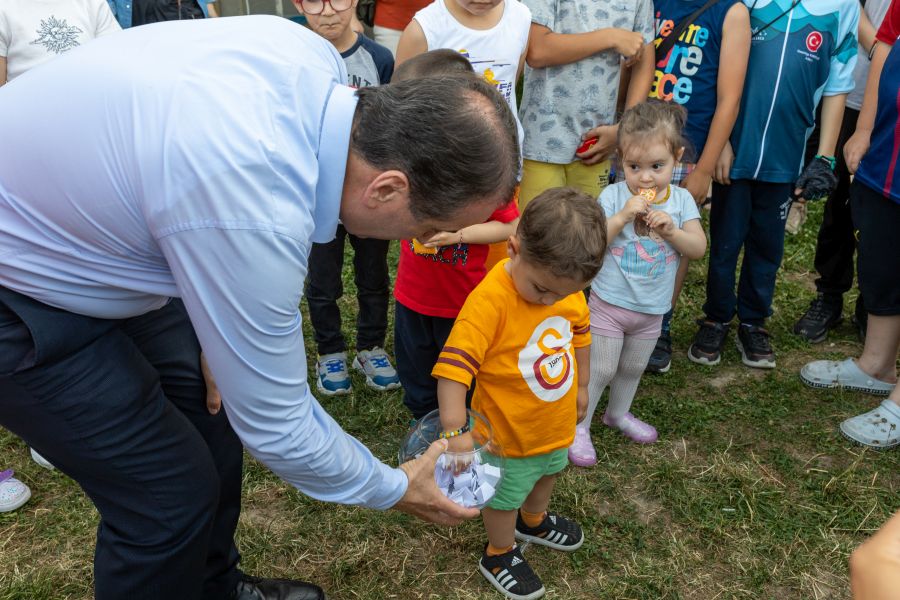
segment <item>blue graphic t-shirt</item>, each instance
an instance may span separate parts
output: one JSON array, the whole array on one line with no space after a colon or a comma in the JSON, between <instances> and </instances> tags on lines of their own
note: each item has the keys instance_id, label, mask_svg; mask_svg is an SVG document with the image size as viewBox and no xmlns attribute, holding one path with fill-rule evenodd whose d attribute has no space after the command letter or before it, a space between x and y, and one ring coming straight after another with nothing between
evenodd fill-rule
<instances>
[{"instance_id":1,"label":"blue graphic t-shirt","mask_svg":"<svg viewBox=\"0 0 900 600\"><path fill-rule=\"evenodd\" d=\"M739 115L731 137L735 158L730 179L750 179L778 183L793 183L801 172L806 141L814 126L816 108L822 96L848 93L854 88L853 71L856 62L859 7L857 0L743 0L750 8L752 41L748 68Z\"/></svg>"},{"instance_id":2,"label":"blue graphic t-shirt","mask_svg":"<svg viewBox=\"0 0 900 600\"><path fill-rule=\"evenodd\" d=\"M678 251L648 227L642 218L638 217L633 222L626 224L617 237L609 242L601 270L592 282L591 289L602 299L611 304L641 313L663 315L671 309L671 299L680 258ZM682 228L685 222L701 217L692 196L686 189L670 185L665 193L660 192L661 202L651 206L651 210L662 210L670 215L676 228ZM633 195L628 188L625 181L606 186L598 199L608 219L619 212Z\"/></svg>"},{"instance_id":3,"label":"blue graphic t-shirt","mask_svg":"<svg viewBox=\"0 0 900 600\"><path fill-rule=\"evenodd\" d=\"M869 187L881 193L895 202L900 204L900 122L900 0L894 1L877 35L877 39L883 43L894 44L884 64L879 82L877 110L869 149L862 161L856 174L856 178Z\"/></svg>"},{"instance_id":4,"label":"blue graphic t-shirt","mask_svg":"<svg viewBox=\"0 0 900 600\"><path fill-rule=\"evenodd\" d=\"M667 55L657 63L649 97L679 103L687 109L688 117L684 133L693 147L685 157L688 162L696 162L702 153L717 104L717 86L723 25L727 13L739 0L721 0L702 13L682 34ZM657 47L684 20L705 4L705 0L655 0L655 26Z\"/></svg>"}]
</instances>

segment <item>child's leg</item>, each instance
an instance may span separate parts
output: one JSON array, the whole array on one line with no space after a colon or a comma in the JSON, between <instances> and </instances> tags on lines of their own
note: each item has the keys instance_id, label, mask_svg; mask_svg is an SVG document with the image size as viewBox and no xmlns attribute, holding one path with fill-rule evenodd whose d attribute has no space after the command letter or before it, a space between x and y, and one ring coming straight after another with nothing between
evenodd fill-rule
<instances>
[{"instance_id":1,"label":"child's leg","mask_svg":"<svg viewBox=\"0 0 900 600\"><path fill-rule=\"evenodd\" d=\"M620 357L623 347L624 339L595 334L592 338L591 349L591 376L589 386L589 404L585 418L577 427L586 431L590 429L590 424L603 392L615 376Z\"/></svg>"},{"instance_id":2,"label":"child's leg","mask_svg":"<svg viewBox=\"0 0 900 600\"><path fill-rule=\"evenodd\" d=\"M734 315L736 299L735 294L735 286L737 262L740 251L744 244L750 224L752 202L751 197L751 182L747 180L736 180L727 186L713 184L713 199L710 217L710 246L706 301L703 309L708 319L720 323L728 323Z\"/></svg>"},{"instance_id":3,"label":"child's leg","mask_svg":"<svg viewBox=\"0 0 900 600\"><path fill-rule=\"evenodd\" d=\"M745 243L740 282L738 288L737 312L741 323L762 326L766 318L770 315L777 273L780 267L784 248L784 224L791 199L793 184L780 183L752 182L752 209L749 232Z\"/></svg>"},{"instance_id":4,"label":"child's leg","mask_svg":"<svg viewBox=\"0 0 900 600\"><path fill-rule=\"evenodd\" d=\"M343 289L341 276L346 230L339 224L335 240L324 244L313 244L310 251L309 266L305 293L309 307L310 321L313 328L318 354L323 355L346 351L346 346L341 330L341 316L337 301L343 294Z\"/></svg>"},{"instance_id":5,"label":"child's leg","mask_svg":"<svg viewBox=\"0 0 900 600\"><path fill-rule=\"evenodd\" d=\"M629 412L642 374L657 340L643 338L632 335L626 335L615 375L610 384L609 402L603 420L608 425L619 428L628 438L640 443L651 443L657 440L657 432L652 426L636 418Z\"/></svg>"},{"instance_id":6,"label":"child's leg","mask_svg":"<svg viewBox=\"0 0 900 600\"><path fill-rule=\"evenodd\" d=\"M517 515L517 510L498 510L486 507L482 511L482 516L489 543L487 551L487 555L497 555L509 551L515 543L515 527Z\"/></svg>"},{"instance_id":7,"label":"child's leg","mask_svg":"<svg viewBox=\"0 0 900 600\"><path fill-rule=\"evenodd\" d=\"M359 306L357 321L357 350L370 350L375 347L384 347L388 319L387 317L390 293L390 280L388 272L387 257L390 241L358 237L350 234L350 242L354 249L354 275L357 288L357 298Z\"/></svg>"},{"instance_id":8,"label":"child's leg","mask_svg":"<svg viewBox=\"0 0 900 600\"><path fill-rule=\"evenodd\" d=\"M600 194L610 182L609 181L611 163L609 159L593 165L585 165L579 160L571 163L565 166L565 185L571 186L581 190L594 198L598 198Z\"/></svg>"},{"instance_id":9,"label":"child's leg","mask_svg":"<svg viewBox=\"0 0 900 600\"><path fill-rule=\"evenodd\" d=\"M564 165L546 163L525 159L523 163L523 169L519 197L519 206L520 212L524 210L528 203L535 197L545 190L551 188L565 185L565 176Z\"/></svg>"},{"instance_id":10,"label":"child's leg","mask_svg":"<svg viewBox=\"0 0 900 600\"><path fill-rule=\"evenodd\" d=\"M445 319L424 315L395 302L395 329L394 344L398 375L404 390L403 401L416 420L437 408L437 381L431 375L431 370L439 357L440 351L453 324L453 319ZM436 330L441 333L446 329L446 333L441 340Z\"/></svg>"}]
</instances>

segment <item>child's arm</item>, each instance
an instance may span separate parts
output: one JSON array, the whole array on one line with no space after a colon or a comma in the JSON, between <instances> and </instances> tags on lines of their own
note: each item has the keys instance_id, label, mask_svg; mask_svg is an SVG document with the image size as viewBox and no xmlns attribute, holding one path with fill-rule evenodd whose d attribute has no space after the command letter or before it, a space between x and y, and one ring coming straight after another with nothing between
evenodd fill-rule
<instances>
[{"instance_id":1,"label":"child's arm","mask_svg":"<svg viewBox=\"0 0 900 600\"><path fill-rule=\"evenodd\" d=\"M631 71L627 89L627 93L624 108L627 109L632 107L639 103L643 102L648 98L653 81L655 70L655 44L651 42L645 45L636 61L630 68Z\"/></svg>"},{"instance_id":2,"label":"child's arm","mask_svg":"<svg viewBox=\"0 0 900 600\"><path fill-rule=\"evenodd\" d=\"M443 431L452 431L463 427L467 421L466 402L467 385L448 379L438 377L437 392L441 424ZM471 433L467 433L449 438L448 452L467 452L472 450L473 445Z\"/></svg>"},{"instance_id":3,"label":"child's arm","mask_svg":"<svg viewBox=\"0 0 900 600\"><path fill-rule=\"evenodd\" d=\"M395 61L395 68L411 57L428 51L428 44L424 32L421 27L414 18L406 28L402 34L398 43Z\"/></svg>"},{"instance_id":4,"label":"child's arm","mask_svg":"<svg viewBox=\"0 0 900 600\"><path fill-rule=\"evenodd\" d=\"M576 366L578 375L577 402L577 422L581 422L584 418L587 411L589 398L588 391L590 380L590 345L582 347L575 348L574 351Z\"/></svg>"},{"instance_id":5,"label":"child's arm","mask_svg":"<svg viewBox=\"0 0 900 600\"><path fill-rule=\"evenodd\" d=\"M648 226L655 230L658 234L683 256L694 261L701 258L705 255L707 240L699 219L692 219L683 223L681 228L675 227L670 215L664 211L656 210L651 210L645 218Z\"/></svg>"},{"instance_id":6,"label":"child's arm","mask_svg":"<svg viewBox=\"0 0 900 600\"><path fill-rule=\"evenodd\" d=\"M835 149L841 127L845 106L846 94L837 94L824 97L822 101L822 108L820 120L820 136L818 149L816 157L807 164L795 185L794 195L799 197L803 200L815 200L829 195L837 183L837 177L833 174ZM831 157L831 165L827 164L821 157Z\"/></svg>"},{"instance_id":7,"label":"child's arm","mask_svg":"<svg viewBox=\"0 0 900 600\"><path fill-rule=\"evenodd\" d=\"M0 57L0 86L4 85L7 81L7 57Z\"/></svg>"},{"instance_id":8,"label":"child's arm","mask_svg":"<svg viewBox=\"0 0 900 600\"><path fill-rule=\"evenodd\" d=\"M641 33L617 28L605 28L583 33L567 34L556 33L547 27L532 22L527 53L527 64L534 69L573 63L605 50L615 50L627 59L639 54L644 43Z\"/></svg>"},{"instance_id":9,"label":"child's arm","mask_svg":"<svg viewBox=\"0 0 900 600\"><path fill-rule=\"evenodd\" d=\"M875 41L877 30L872 23L862 8L861 7L859 15L858 36L859 43L867 53L870 51Z\"/></svg>"},{"instance_id":10,"label":"child's arm","mask_svg":"<svg viewBox=\"0 0 900 600\"><path fill-rule=\"evenodd\" d=\"M697 161L695 169L682 181L681 186L687 189L699 205L706 199L711 179L715 175L717 163L730 136L739 111L749 55L751 39L749 13L745 4L739 2L732 6L724 19L717 85L717 99L715 112L711 122L703 152Z\"/></svg>"},{"instance_id":11,"label":"child's arm","mask_svg":"<svg viewBox=\"0 0 900 600\"><path fill-rule=\"evenodd\" d=\"M646 212L649 206L649 201L645 198L641 196L632 196L625 204L622 209L611 217L607 219L607 239L611 241L620 234L625 225L633 221L639 215Z\"/></svg>"},{"instance_id":12,"label":"child's arm","mask_svg":"<svg viewBox=\"0 0 900 600\"><path fill-rule=\"evenodd\" d=\"M511 235L515 233L519 217L505 224L499 221L492 221L467 227L455 232L439 232L427 241L421 241L427 247L440 247L463 243L470 244L490 244L505 241Z\"/></svg>"},{"instance_id":13,"label":"child's arm","mask_svg":"<svg viewBox=\"0 0 900 600\"><path fill-rule=\"evenodd\" d=\"M880 41L875 48L866 84L863 103L854 133L844 146L844 154L849 173L855 173L862 158L868 150L876 114L878 98L878 87L884 64L891 49L891 45Z\"/></svg>"}]
</instances>

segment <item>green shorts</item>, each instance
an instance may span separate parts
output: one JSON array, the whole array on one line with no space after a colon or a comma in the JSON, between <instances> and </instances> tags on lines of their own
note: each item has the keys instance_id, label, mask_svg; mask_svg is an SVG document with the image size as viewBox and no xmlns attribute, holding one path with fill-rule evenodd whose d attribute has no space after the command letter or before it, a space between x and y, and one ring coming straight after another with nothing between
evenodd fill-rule
<instances>
[{"instance_id":1,"label":"green shorts","mask_svg":"<svg viewBox=\"0 0 900 600\"><path fill-rule=\"evenodd\" d=\"M497 510L516 510L520 508L539 479L546 475L551 475L559 473L568 465L568 448L563 448L544 454L535 456L519 458L506 458L504 462L504 475L500 486L488 507ZM486 462L491 463L491 455L485 455Z\"/></svg>"}]
</instances>

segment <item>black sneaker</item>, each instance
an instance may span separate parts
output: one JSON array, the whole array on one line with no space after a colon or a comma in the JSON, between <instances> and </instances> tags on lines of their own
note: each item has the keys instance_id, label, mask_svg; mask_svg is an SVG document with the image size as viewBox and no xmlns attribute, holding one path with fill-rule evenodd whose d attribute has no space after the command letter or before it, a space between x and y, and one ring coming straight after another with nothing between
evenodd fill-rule
<instances>
[{"instance_id":1,"label":"black sneaker","mask_svg":"<svg viewBox=\"0 0 900 600\"><path fill-rule=\"evenodd\" d=\"M515 538L520 541L526 541L549 547L557 550L570 552L580 548L584 540L582 529L577 523L566 518L551 512L547 512L543 521L536 528L528 527L521 518L521 514L517 515L515 531Z\"/></svg>"},{"instance_id":2,"label":"black sneaker","mask_svg":"<svg viewBox=\"0 0 900 600\"><path fill-rule=\"evenodd\" d=\"M688 358L695 363L712 366L719 364L727 335L729 327L728 323L721 323L699 318L696 322L700 327L694 337L693 342L688 351Z\"/></svg>"},{"instance_id":3,"label":"black sneaker","mask_svg":"<svg viewBox=\"0 0 900 600\"><path fill-rule=\"evenodd\" d=\"M669 332L662 333L657 341L648 363L645 369L646 372L653 373L664 373L668 372L671 366L671 358L672 354L671 345L671 336Z\"/></svg>"},{"instance_id":4,"label":"black sneaker","mask_svg":"<svg viewBox=\"0 0 900 600\"><path fill-rule=\"evenodd\" d=\"M822 294L818 294L811 302L807 310L794 325L793 332L803 337L812 343L819 343L826 339L828 331L841 323L842 304L839 299L838 302L830 301Z\"/></svg>"},{"instance_id":5,"label":"black sneaker","mask_svg":"<svg viewBox=\"0 0 900 600\"><path fill-rule=\"evenodd\" d=\"M326 600L326 596L322 589L313 584L293 580L262 578L241 574L241 577L235 589L229 597L230 600Z\"/></svg>"},{"instance_id":6,"label":"black sneaker","mask_svg":"<svg viewBox=\"0 0 900 600\"><path fill-rule=\"evenodd\" d=\"M531 600L543 597L545 593L545 589L540 579L531 568L518 547L514 547L511 551L495 556L488 556L485 551L479 563L479 569L486 579L504 596L516 600Z\"/></svg>"},{"instance_id":7,"label":"black sneaker","mask_svg":"<svg viewBox=\"0 0 900 600\"><path fill-rule=\"evenodd\" d=\"M738 335L736 340L737 346L742 356L742 362L750 367L769 369L776 367L775 353L770 344L768 331L761 327L742 323L738 329Z\"/></svg>"}]
</instances>

